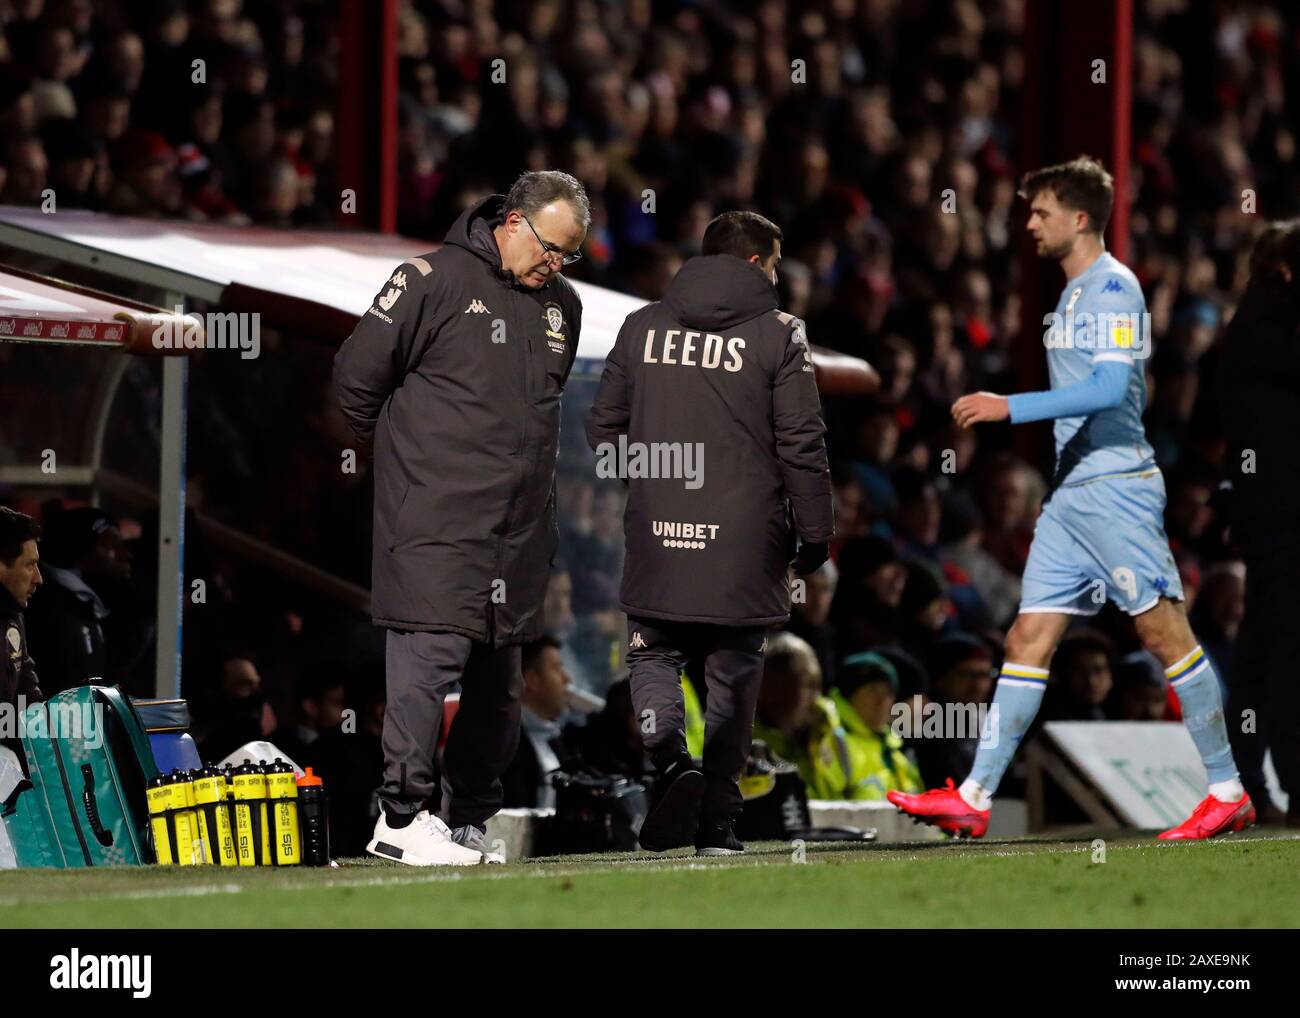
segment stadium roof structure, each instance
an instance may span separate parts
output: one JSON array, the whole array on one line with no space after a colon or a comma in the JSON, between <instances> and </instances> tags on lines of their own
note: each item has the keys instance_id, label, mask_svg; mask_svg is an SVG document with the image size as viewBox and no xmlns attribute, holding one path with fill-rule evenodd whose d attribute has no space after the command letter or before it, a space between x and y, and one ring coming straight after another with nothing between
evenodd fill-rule
<instances>
[{"instance_id":1,"label":"stadium roof structure","mask_svg":"<svg viewBox=\"0 0 1300 1018\"><path fill-rule=\"evenodd\" d=\"M125 349L141 352L151 346L149 340L160 321L168 316L148 306L10 267L0 266L0 341L101 347L117 351Z\"/></svg>"},{"instance_id":2,"label":"stadium roof structure","mask_svg":"<svg viewBox=\"0 0 1300 1018\"><path fill-rule=\"evenodd\" d=\"M218 305L225 311L257 312L272 326L310 332L339 343L369 306L395 265L436 248L440 245L409 237L352 231L285 230L260 227L135 218L78 210L47 214L30 207L0 206L0 244L160 287L167 291ZM642 299L581 281L573 281L583 304L583 325L579 341L577 370L599 370L626 316L646 304ZM813 346L814 363L822 391L855 395L869 390L870 371L862 360Z\"/></svg>"},{"instance_id":3,"label":"stadium roof structure","mask_svg":"<svg viewBox=\"0 0 1300 1018\"><path fill-rule=\"evenodd\" d=\"M165 290L220 305L225 311L258 311L270 325L312 330L325 336L346 337L398 263L438 248L437 244L402 236L346 231L291 230L123 217L78 210L46 214L35 208L0 206L0 243L161 287ZM646 302L622 293L576 281L584 312L578 357L598 361L604 360L625 317Z\"/></svg>"}]
</instances>

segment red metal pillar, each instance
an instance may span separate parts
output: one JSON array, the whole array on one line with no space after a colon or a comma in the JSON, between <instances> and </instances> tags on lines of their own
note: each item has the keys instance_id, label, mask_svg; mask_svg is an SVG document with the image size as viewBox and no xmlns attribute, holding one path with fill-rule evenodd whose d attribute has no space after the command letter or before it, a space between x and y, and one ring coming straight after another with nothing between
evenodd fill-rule
<instances>
[{"instance_id":1,"label":"red metal pillar","mask_svg":"<svg viewBox=\"0 0 1300 1018\"><path fill-rule=\"evenodd\" d=\"M1128 254L1132 48L1132 0L1026 0L1024 39L1025 69L1020 127L1019 168L1023 172L1088 154L1101 159L1115 180L1116 202L1106 233L1107 249L1122 261ZM1042 389L1046 384L1042 318L1052 311L1064 282L1057 265L1041 262L1023 229L1026 212L1022 204L1016 223L1022 307L1021 336L1015 360L1018 389ZM1050 431L1045 427L1016 430L1019 452L1040 462Z\"/></svg>"},{"instance_id":2,"label":"red metal pillar","mask_svg":"<svg viewBox=\"0 0 1300 1018\"><path fill-rule=\"evenodd\" d=\"M340 0L338 25L340 54L335 140L339 188L356 191L356 214L340 211L337 218L341 226L395 232L397 223L398 73L397 42L397 0Z\"/></svg>"}]
</instances>

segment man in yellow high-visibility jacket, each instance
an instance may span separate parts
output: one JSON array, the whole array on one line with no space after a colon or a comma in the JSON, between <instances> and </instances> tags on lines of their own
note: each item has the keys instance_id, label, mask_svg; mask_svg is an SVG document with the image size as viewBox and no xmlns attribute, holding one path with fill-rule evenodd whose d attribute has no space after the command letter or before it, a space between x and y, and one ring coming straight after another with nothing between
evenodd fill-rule
<instances>
[{"instance_id":1,"label":"man in yellow high-visibility jacket","mask_svg":"<svg viewBox=\"0 0 1300 1018\"><path fill-rule=\"evenodd\" d=\"M846 732L851 768L852 787L847 798L856 799L884 800L888 790L915 791L924 788L917 765L904 746L903 738L891 727L892 710L897 698L899 680L894 666L881 655L869 652L850 656L841 663L837 687L830 694Z\"/></svg>"},{"instance_id":2,"label":"man in yellow high-visibility jacket","mask_svg":"<svg viewBox=\"0 0 1300 1018\"><path fill-rule=\"evenodd\" d=\"M811 799L883 800L888 790L920 790L920 774L905 752L901 738L888 727L897 684L897 676L891 664L877 654L853 655L844 664L839 687L828 696L819 695L820 671L814 654L805 641L786 632L770 639L753 738L764 740L775 755L798 766Z\"/></svg>"}]
</instances>

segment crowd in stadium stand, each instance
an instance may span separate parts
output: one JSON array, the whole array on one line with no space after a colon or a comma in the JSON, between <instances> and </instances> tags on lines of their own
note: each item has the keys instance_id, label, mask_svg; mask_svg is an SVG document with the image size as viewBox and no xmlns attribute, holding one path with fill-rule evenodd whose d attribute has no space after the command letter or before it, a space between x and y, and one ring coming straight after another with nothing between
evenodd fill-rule
<instances>
[{"instance_id":1,"label":"crowd in stadium stand","mask_svg":"<svg viewBox=\"0 0 1300 1018\"><path fill-rule=\"evenodd\" d=\"M957 430L947 408L964 391L1014 391L1013 351L1022 318L1014 253L1022 219L1013 146L1023 75L1019 2L756 1L750 5L544 0L517 4L428 0L400 5L400 232L435 239L471 199L505 189L521 170L560 167L580 177L592 197L593 229L573 276L656 300L717 211L754 207L784 229L781 307L805 319L811 342L867 358L884 379L876 398L826 401L839 537L770 663L759 720L763 735L806 762L830 731L878 728L882 714L842 723L857 704L988 699L1050 467L1046 428ZM335 39L328 4L161 0L141 3L6 2L0 100L4 202L37 205L47 184L63 206L283 225L325 223L331 216ZM1295 111L1300 108L1295 14L1245 2L1228 6L1157 0L1135 6L1130 255L1154 320L1147 429L1168 485L1167 527L1198 636L1227 680L1245 589L1217 499L1224 445L1211 386L1215 337L1243 287L1251 242L1265 221L1297 214ZM319 686L300 677L319 661L348 661L348 703L379 714L381 661L363 623L321 625L303 594L248 580L243 566L215 555L208 565L227 604L219 631L203 633L193 696L208 699L207 731L274 732L273 701L304 744L323 728ZM559 676L607 703L595 716L609 760L630 768L617 587L622 555L621 488L597 482L580 441L583 388L568 393L560 483L563 559L546 602L558 648L536 647L525 721L534 733L560 732ZM1042 719L1175 718L1159 664L1139 650L1129 620L1110 606L1072 630L1056 656ZM355 497L305 554L323 562L353 536L364 546L369 504ZM970 746L917 742L921 780L962 777ZM248 529L276 534L277 499L244 502ZM176 89L196 55L208 61L208 90ZM884 747L882 782L917 780ZM336 453L333 436L308 451L326 474ZM273 470L300 480L315 468L296 459ZM254 449L264 440L233 421L233 441ZM877 658L845 669L845 658L867 651Z\"/></svg>"},{"instance_id":2,"label":"crowd in stadium stand","mask_svg":"<svg viewBox=\"0 0 1300 1018\"><path fill-rule=\"evenodd\" d=\"M55 191L56 208L86 208L125 214L285 226L325 223L338 205L323 198L333 190L333 142L337 52L332 6L328 4L246 4L238 0L141 0L137 1L15 0L0 5L3 28L0 55L0 136L5 157L0 202L48 206L46 189Z\"/></svg>"}]
</instances>

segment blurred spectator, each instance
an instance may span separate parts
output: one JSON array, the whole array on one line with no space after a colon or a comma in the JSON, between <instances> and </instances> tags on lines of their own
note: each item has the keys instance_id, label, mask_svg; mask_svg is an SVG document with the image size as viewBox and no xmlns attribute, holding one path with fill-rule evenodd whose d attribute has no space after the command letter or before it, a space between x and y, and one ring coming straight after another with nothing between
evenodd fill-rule
<instances>
[{"instance_id":1,"label":"blurred spectator","mask_svg":"<svg viewBox=\"0 0 1300 1018\"><path fill-rule=\"evenodd\" d=\"M337 858L362 855L373 833L379 810L377 794L383 775L382 730L386 703L382 669L376 673L360 674L349 690L348 704L356 713L355 729L338 724L325 730L306 748L303 758L295 761L301 766L309 766L322 778L329 801L331 854Z\"/></svg>"},{"instance_id":2,"label":"blurred spectator","mask_svg":"<svg viewBox=\"0 0 1300 1018\"><path fill-rule=\"evenodd\" d=\"M1250 280L1240 305L1213 354L1218 353L1219 410L1226 432L1224 467L1232 492L1231 530L1245 569L1246 585L1240 644L1234 648L1226 715L1235 720L1228 728L1242 780L1264 823L1300 824L1300 687L1294 667L1300 633L1293 617L1300 566L1300 421L1293 410L1300 390L1300 348L1295 341L1300 315L1300 221L1272 223L1259 238L1249 260ZM1289 800L1285 816L1272 800L1264 778L1264 755L1270 752L1281 788ZM1234 723L1238 719L1252 718L1252 725Z\"/></svg>"},{"instance_id":3,"label":"blurred spectator","mask_svg":"<svg viewBox=\"0 0 1300 1018\"><path fill-rule=\"evenodd\" d=\"M822 674L812 648L792 633L777 633L768 639L753 740L765 742L772 753L799 768L810 798L834 800L873 800L884 797L885 785L914 778L901 755L901 740L894 746L893 732L879 732L873 727L888 710L881 702L893 703L893 689L886 673L858 683L869 670L853 670L848 694L840 693L839 701L853 711L855 701L872 716L869 720L860 715L846 723L835 698L822 696ZM882 680L886 690L863 689L863 684L878 685Z\"/></svg>"},{"instance_id":4,"label":"blurred spectator","mask_svg":"<svg viewBox=\"0 0 1300 1018\"><path fill-rule=\"evenodd\" d=\"M54 189L59 203L65 208L99 208L103 203L108 182L108 162L104 146L90 135L86 127L76 119L49 119L41 131L49 166L49 186Z\"/></svg>"},{"instance_id":5,"label":"blurred spectator","mask_svg":"<svg viewBox=\"0 0 1300 1018\"><path fill-rule=\"evenodd\" d=\"M273 732L269 740L301 767L310 754L310 748L324 732L342 724L344 705L344 682L337 674L310 664L295 683L292 722L284 724Z\"/></svg>"},{"instance_id":6,"label":"blurred spectator","mask_svg":"<svg viewBox=\"0 0 1300 1018\"><path fill-rule=\"evenodd\" d=\"M4 188L0 196L6 204L39 205L48 197L43 193L48 185L49 164L44 147L39 137L34 135L9 137L5 145L5 158L6 172Z\"/></svg>"},{"instance_id":7,"label":"blurred spectator","mask_svg":"<svg viewBox=\"0 0 1300 1018\"><path fill-rule=\"evenodd\" d=\"M929 656L930 686L928 692L928 709L942 711L943 723L936 738L926 734L925 717L916 707L907 728L926 787L941 787L948 778L956 780L968 773L974 761L980 738L978 722L968 723L978 716L978 708L990 701L995 683L993 653L984 641L966 634L953 634L938 640ZM964 727L958 731L957 721Z\"/></svg>"},{"instance_id":8,"label":"blurred spectator","mask_svg":"<svg viewBox=\"0 0 1300 1018\"><path fill-rule=\"evenodd\" d=\"M603 696L612 676L611 634L602 628L615 614L609 610L587 615L581 621L574 615L572 605L573 580L567 569L557 563L550 576L543 607L547 632L559 641L561 661L570 681L580 689L597 696Z\"/></svg>"},{"instance_id":9,"label":"blurred spectator","mask_svg":"<svg viewBox=\"0 0 1300 1018\"><path fill-rule=\"evenodd\" d=\"M841 574L832 604L831 618L839 638L841 651L845 654L896 641L902 630L901 602L909 573L890 542L880 537L869 536L852 540L842 547L837 565Z\"/></svg>"},{"instance_id":10,"label":"blurred spectator","mask_svg":"<svg viewBox=\"0 0 1300 1018\"><path fill-rule=\"evenodd\" d=\"M233 648L217 656L215 680L211 686L212 691L201 702L194 704L194 735L203 762L218 762L248 742L268 738L277 728L275 713L268 702L256 661L251 653L241 649Z\"/></svg>"},{"instance_id":11,"label":"blurred spectator","mask_svg":"<svg viewBox=\"0 0 1300 1018\"><path fill-rule=\"evenodd\" d=\"M1051 660L1049 684L1044 700L1041 716L1044 721L1069 721L1106 720L1103 707L1114 686L1113 664L1114 648L1112 641L1102 632L1089 628L1079 628L1067 632L1060 642Z\"/></svg>"},{"instance_id":12,"label":"blurred spectator","mask_svg":"<svg viewBox=\"0 0 1300 1018\"><path fill-rule=\"evenodd\" d=\"M562 761L554 745L563 735L562 723L565 719L569 681L561 659L561 645L554 637L546 636L524 646L522 653L521 735L516 755L501 779L504 791L503 805L507 807L550 808L555 805L555 794L549 776L561 768Z\"/></svg>"},{"instance_id":13,"label":"blurred spectator","mask_svg":"<svg viewBox=\"0 0 1300 1018\"><path fill-rule=\"evenodd\" d=\"M108 196L109 211L121 214L147 217L176 216L182 212L182 197L176 152L159 133L137 128L128 131L115 145L113 159L114 185Z\"/></svg>"},{"instance_id":14,"label":"blurred spectator","mask_svg":"<svg viewBox=\"0 0 1300 1018\"><path fill-rule=\"evenodd\" d=\"M110 613L102 592L110 585L131 579L131 557L124 544L117 519L99 509L86 507L60 510L46 516L41 566L45 584L32 599L27 612L27 633L32 656L39 662L41 685L47 696L84 684L116 681L109 673L110 656L106 642L104 624Z\"/></svg>"},{"instance_id":15,"label":"blurred spectator","mask_svg":"<svg viewBox=\"0 0 1300 1018\"><path fill-rule=\"evenodd\" d=\"M1168 686L1163 669L1158 660L1146 651L1136 651L1123 657L1116 668L1111 716L1116 720L1133 721L1159 721L1166 720Z\"/></svg>"},{"instance_id":16,"label":"blurred spectator","mask_svg":"<svg viewBox=\"0 0 1300 1018\"><path fill-rule=\"evenodd\" d=\"M830 697L845 728L851 768L855 783L852 793L844 798L882 800L890 790L913 792L922 790L920 771L893 725L899 688L898 674L891 663L880 655L868 652L848 657L842 664L837 684Z\"/></svg>"},{"instance_id":17,"label":"blurred spectator","mask_svg":"<svg viewBox=\"0 0 1300 1018\"><path fill-rule=\"evenodd\" d=\"M1193 629L1219 677L1225 704L1228 696L1227 682L1235 663L1235 646L1245 613L1246 595L1246 570L1241 561L1224 561L1214 565L1205 572L1190 618Z\"/></svg>"},{"instance_id":18,"label":"blurred spectator","mask_svg":"<svg viewBox=\"0 0 1300 1018\"><path fill-rule=\"evenodd\" d=\"M1008 455L999 455L992 460L987 468L984 483L976 490L981 494L984 520L983 547L1003 568L1016 576L1023 575L1034 526L1044 495L1045 486L1040 475L1022 461Z\"/></svg>"},{"instance_id":19,"label":"blurred spectator","mask_svg":"<svg viewBox=\"0 0 1300 1018\"><path fill-rule=\"evenodd\" d=\"M828 691L835 684L838 647L835 629L830 620L831 608L838 581L838 570L833 562L829 561L803 579L804 599L798 600L792 599L791 616L787 630L805 641L814 649L822 675L824 690Z\"/></svg>"},{"instance_id":20,"label":"blurred spectator","mask_svg":"<svg viewBox=\"0 0 1300 1018\"><path fill-rule=\"evenodd\" d=\"M964 497L952 501L946 508L944 518L944 543L941 550L941 560L947 565L957 567L977 593L983 622L999 631L1008 627L1017 613L1021 594L1020 576L1005 569L983 546L982 517L973 500Z\"/></svg>"},{"instance_id":21,"label":"blurred spectator","mask_svg":"<svg viewBox=\"0 0 1300 1018\"><path fill-rule=\"evenodd\" d=\"M918 559L909 559L904 562L906 577L899 605L900 626L899 631L902 646L920 660L928 659L932 648L939 635L948 625L952 607L948 595L947 585L937 569Z\"/></svg>"}]
</instances>

